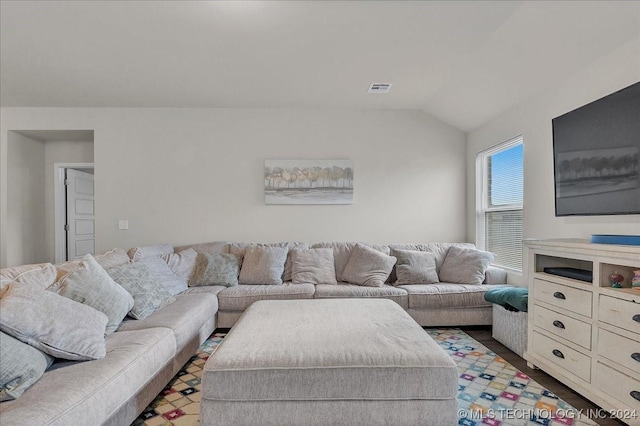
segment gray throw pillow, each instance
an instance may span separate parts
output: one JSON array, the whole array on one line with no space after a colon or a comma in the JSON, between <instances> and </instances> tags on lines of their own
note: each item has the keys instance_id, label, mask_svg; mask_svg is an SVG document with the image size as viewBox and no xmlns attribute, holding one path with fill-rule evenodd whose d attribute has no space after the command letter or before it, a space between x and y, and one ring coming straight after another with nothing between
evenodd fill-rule
<instances>
[{"instance_id":1,"label":"gray throw pillow","mask_svg":"<svg viewBox=\"0 0 640 426\"><path fill-rule=\"evenodd\" d=\"M176 276L166 262L159 256L148 256L150 257L145 257L139 260L139 262L146 264L161 285L173 295L177 295L188 288L188 281L187 279Z\"/></svg>"},{"instance_id":2,"label":"gray throw pillow","mask_svg":"<svg viewBox=\"0 0 640 426\"><path fill-rule=\"evenodd\" d=\"M251 246L245 252L239 278L240 284L258 284L277 285L283 283L282 277L284 272L285 262L287 258L288 251L288 247Z\"/></svg>"},{"instance_id":3,"label":"gray throw pillow","mask_svg":"<svg viewBox=\"0 0 640 426\"><path fill-rule=\"evenodd\" d=\"M366 286L377 287L382 287L389 276L396 262L396 257L390 256L371 248L361 244L357 244L353 249L348 262L342 274L342 278L349 283Z\"/></svg>"},{"instance_id":4,"label":"gray throw pillow","mask_svg":"<svg viewBox=\"0 0 640 426\"><path fill-rule=\"evenodd\" d=\"M234 254L221 254L197 253L195 268L192 278L190 282L190 286L200 286L219 285L229 287L238 285L238 278L240 266L240 261Z\"/></svg>"},{"instance_id":5,"label":"gray throw pillow","mask_svg":"<svg viewBox=\"0 0 640 426\"><path fill-rule=\"evenodd\" d=\"M392 254L397 258L396 271L397 280L394 285L427 284L439 282L436 266L436 259L434 253L421 251L407 250L401 250L393 249Z\"/></svg>"},{"instance_id":6,"label":"gray throw pillow","mask_svg":"<svg viewBox=\"0 0 640 426\"><path fill-rule=\"evenodd\" d=\"M494 253L468 248L463 248L452 245L449 249L439 272L439 278L441 282L468 284L482 284L485 278L485 273L490 264L494 261L495 257Z\"/></svg>"},{"instance_id":7,"label":"gray throw pillow","mask_svg":"<svg viewBox=\"0 0 640 426\"><path fill-rule=\"evenodd\" d=\"M127 290L132 296L134 300L134 307L130 310L129 315L136 319L144 319L158 309L176 300L171 293L163 284L146 263L142 262L135 262L107 269L107 271L111 278Z\"/></svg>"},{"instance_id":8,"label":"gray throw pillow","mask_svg":"<svg viewBox=\"0 0 640 426\"><path fill-rule=\"evenodd\" d=\"M106 355L106 349L104 335L108 317L103 313L95 309L59 295L54 292L33 286L14 283L9 285L7 291L0 300L0 330L54 357L78 361L100 359Z\"/></svg>"},{"instance_id":9,"label":"gray throw pillow","mask_svg":"<svg viewBox=\"0 0 640 426\"><path fill-rule=\"evenodd\" d=\"M56 286L56 290L58 294L94 308L106 314L109 319L105 332L108 335L115 331L121 322L134 305L134 299L124 288L115 282L103 268L97 262L91 254L87 254L83 258L78 267L62 278Z\"/></svg>"},{"instance_id":10,"label":"gray throw pillow","mask_svg":"<svg viewBox=\"0 0 640 426\"><path fill-rule=\"evenodd\" d=\"M7 334L0 332L0 401L5 401L19 398L28 388L38 381L48 367L52 364L54 359L35 348L20 341Z\"/></svg>"},{"instance_id":11,"label":"gray throw pillow","mask_svg":"<svg viewBox=\"0 0 640 426\"><path fill-rule=\"evenodd\" d=\"M292 282L295 284L307 283L316 284L337 284L334 262L333 250L330 248L316 248L318 249L300 250L291 250L290 255L292 262Z\"/></svg>"}]
</instances>

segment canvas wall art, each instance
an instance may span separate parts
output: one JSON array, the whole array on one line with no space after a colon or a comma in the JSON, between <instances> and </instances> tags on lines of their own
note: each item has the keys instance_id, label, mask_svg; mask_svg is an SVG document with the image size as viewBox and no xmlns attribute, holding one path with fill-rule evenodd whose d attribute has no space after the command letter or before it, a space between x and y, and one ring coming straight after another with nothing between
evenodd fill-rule
<instances>
[{"instance_id":1,"label":"canvas wall art","mask_svg":"<svg viewBox=\"0 0 640 426\"><path fill-rule=\"evenodd\" d=\"M265 204L353 204L353 188L354 176L352 160L265 160L264 174Z\"/></svg>"}]
</instances>

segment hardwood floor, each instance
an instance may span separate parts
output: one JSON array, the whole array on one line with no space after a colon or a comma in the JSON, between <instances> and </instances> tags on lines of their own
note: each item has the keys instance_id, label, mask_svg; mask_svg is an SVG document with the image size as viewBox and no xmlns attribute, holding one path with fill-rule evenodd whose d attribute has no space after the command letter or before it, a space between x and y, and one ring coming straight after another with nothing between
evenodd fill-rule
<instances>
[{"instance_id":1,"label":"hardwood floor","mask_svg":"<svg viewBox=\"0 0 640 426\"><path fill-rule=\"evenodd\" d=\"M579 410L595 412L600 408L575 392L552 377L540 370L535 370L528 367L525 360L491 337L491 327L461 327L465 332L476 340L490 349L508 362L516 368L526 374L541 385L554 393L571 405ZM614 418L599 419L593 418L591 419L600 425L613 426L625 425L626 424Z\"/></svg>"}]
</instances>

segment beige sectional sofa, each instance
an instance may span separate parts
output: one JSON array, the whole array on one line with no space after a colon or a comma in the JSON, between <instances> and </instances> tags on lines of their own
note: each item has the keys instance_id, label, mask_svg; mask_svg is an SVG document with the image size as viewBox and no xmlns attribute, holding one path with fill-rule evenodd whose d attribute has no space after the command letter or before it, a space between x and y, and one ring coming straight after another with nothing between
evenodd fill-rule
<instances>
[{"instance_id":1,"label":"beige sectional sofa","mask_svg":"<svg viewBox=\"0 0 640 426\"><path fill-rule=\"evenodd\" d=\"M107 355L100 360L57 362L29 389L18 399L0 403L0 424L23 425L46 425L101 424L128 425L137 417L197 350L198 346L217 328L230 328L251 304L258 300L349 298L385 298L395 301L423 326L483 325L492 323L492 306L482 298L488 286L506 284L506 274L501 270L490 266L486 271L483 285L472 285L445 283L394 286L394 273L382 287L368 287L340 282L336 285L326 284L295 284L288 282L278 285L242 284L230 287L216 286L190 287L176 296L174 301L141 320L125 319L116 332L106 337ZM249 244L234 244L223 241L182 247L159 246L134 248L128 252L133 260L192 248L200 253L241 253ZM387 254L396 249L434 252L438 269L451 246L474 247L470 244L435 243L431 244L369 245L374 249ZM309 246L303 243L281 243L276 245L292 248L333 248L336 276L338 280L356 243L322 243ZM283 276L290 279L290 267Z\"/></svg>"}]
</instances>

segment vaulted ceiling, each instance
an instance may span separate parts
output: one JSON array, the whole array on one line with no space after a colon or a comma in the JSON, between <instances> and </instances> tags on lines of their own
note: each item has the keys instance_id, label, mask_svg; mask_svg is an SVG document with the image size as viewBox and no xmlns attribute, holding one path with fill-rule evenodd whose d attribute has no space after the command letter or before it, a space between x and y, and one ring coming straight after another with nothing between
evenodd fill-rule
<instances>
[{"instance_id":1,"label":"vaulted ceiling","mask_svg":"<svg viewBox=\"0 0 640 426\"><path fill-rule=\"evenodd\" d=\"M509 1L185 1L1 1L0 6L0 99L2 106L67 107L178 107L420 109L462 130L470 130L566 78L625 43L637 41L640 47L640 1L565 2ZM389 94L368 94L367 89L371 83L393 83Z\"/></svg>"}]
</instances>

